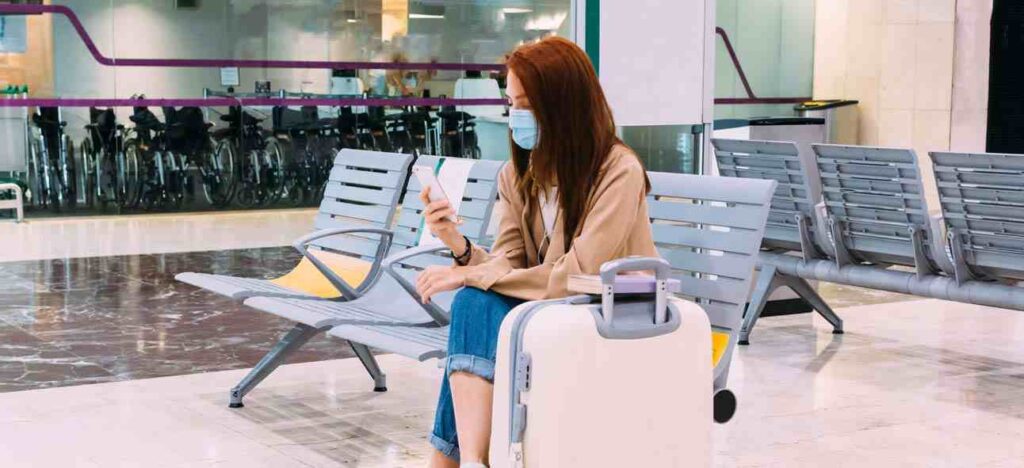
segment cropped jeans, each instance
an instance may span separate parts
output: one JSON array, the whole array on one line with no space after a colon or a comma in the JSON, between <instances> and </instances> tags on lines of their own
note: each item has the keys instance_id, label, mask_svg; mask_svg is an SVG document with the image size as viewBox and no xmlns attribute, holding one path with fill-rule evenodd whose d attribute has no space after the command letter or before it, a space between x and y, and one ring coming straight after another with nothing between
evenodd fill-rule
<instances>
[{"instance_id":1,"label":"cropped jeans","mask_svg":"<svg viewBox=\"0 0 1024 468\"><path fill-rule=\"evenodd\" d=\"M449 380L449 376L454 372L467 372L493 382L499 331L503 320L510 311L524 301L512 298L493 292L467 287L457 293L452 303L446 366L443 378L430 441L433 446L448 457L455 460L459 460L459 450L454 409Z\"/></svg>"}]
</instances>

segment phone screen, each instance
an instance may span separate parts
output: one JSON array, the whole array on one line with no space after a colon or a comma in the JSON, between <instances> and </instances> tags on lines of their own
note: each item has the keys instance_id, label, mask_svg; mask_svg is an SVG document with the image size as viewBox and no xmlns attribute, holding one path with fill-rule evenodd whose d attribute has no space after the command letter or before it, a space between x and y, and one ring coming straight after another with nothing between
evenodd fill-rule
<instances>
[{"instance_id":1,"label":"phone screen","mask_svg":"<svg viewBox=\"0 0 1024 468\"><path fill-rule=\"evenodd\" d=\"M434 172L431 168L423 166L414 166L413 171L421 185L425 188L429 186L429 199L431 202L444 201L449 200ZM458 222L450 217L449 217L452 222Z\"/></svg>"}]
</instances>

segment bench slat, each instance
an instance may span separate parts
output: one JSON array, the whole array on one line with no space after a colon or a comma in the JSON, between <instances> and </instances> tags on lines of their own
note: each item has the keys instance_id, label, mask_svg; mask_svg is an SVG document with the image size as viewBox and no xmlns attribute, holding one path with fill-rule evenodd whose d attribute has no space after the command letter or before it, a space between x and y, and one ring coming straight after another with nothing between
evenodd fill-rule
<instances>
[{"instance_id":1,"label":"bench slat","mask_svg":"<svg viewBox=\"0 0 1024 468\"><path fill-rule=\"evenodd\" d=\"M394 153L387 153L375 151L350 149L344 149L339 151L335 161L336 166L351 166L363 168L393 171L402 171L406 170L413 155Z\"/></svg>"}]
</instances>

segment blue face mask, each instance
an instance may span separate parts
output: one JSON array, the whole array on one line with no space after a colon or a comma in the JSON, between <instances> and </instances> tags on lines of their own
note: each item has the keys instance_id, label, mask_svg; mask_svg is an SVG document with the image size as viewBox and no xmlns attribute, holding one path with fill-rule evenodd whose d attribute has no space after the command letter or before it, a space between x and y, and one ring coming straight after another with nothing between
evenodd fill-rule
<instances>
[{"instance_id":1,"label":"blue face mask","mask_svg":"<svg viewBox=\"0 0 1024 468\"><path fill-rule=\"evenodd\" d=\"M532 112L526 109L511 109L509 117L509 125L512 132L513 141L519 146L527 150L533 150L536 146L539 135L539 131L536 120Z\"/></svg>"}]
</instances>

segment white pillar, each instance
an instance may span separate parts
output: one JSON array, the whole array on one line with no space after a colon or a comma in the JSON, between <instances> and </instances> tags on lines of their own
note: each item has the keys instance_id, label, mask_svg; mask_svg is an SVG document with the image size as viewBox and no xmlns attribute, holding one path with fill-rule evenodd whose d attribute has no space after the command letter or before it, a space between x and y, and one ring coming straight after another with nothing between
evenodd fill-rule
<instances>
[{"instance_id":1,"label":"white pillar","mask_svg":"<svg viewBox=\"0 0 1024 468\"><path fill-rule=\"evenodd\" d=\"M619 126L648 126L698 124L710 124L713 120L715 37L715 0L600 0L599 72L601 81ZM585 24L584 28L593 28L594 24Z\"/></svg>"}]
</instances>

